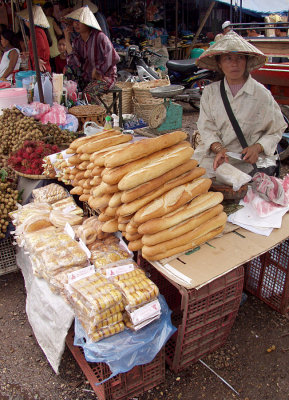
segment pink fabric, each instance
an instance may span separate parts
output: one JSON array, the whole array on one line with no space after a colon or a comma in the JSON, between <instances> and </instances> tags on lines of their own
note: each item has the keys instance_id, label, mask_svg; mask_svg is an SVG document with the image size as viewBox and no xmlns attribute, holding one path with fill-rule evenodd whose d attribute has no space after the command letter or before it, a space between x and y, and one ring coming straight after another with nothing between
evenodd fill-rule
<instances>
[{"instance_id":1,"label":"pink fabric","mask_svg":"<svg viewBox=\"0 0 289 400\"><path fill-rule=\"evenodd\" d=\"M258 192L259 195L266 200L282 206L288 206L288 200L285 194L284 189L282 185L282 181L274 177L266 175L265 173L261 173L259 172L254 175L252 179L253 182L252 187L254 192Z\"/></svg>"},{"instance_id":2,"label":"pink fabric","mask_svg":"<svg viewBox=\"0 0 289 400\"><path fill-rule=\"evenodd\" d=\"M47 124L48 122L57 124L58 125L64 125L66 122L66 111L65 107L62 106L57 104L58 103L53 103L55 104L51 107L50 111L45 114L41 116L41 121L43 124Z\"/></svg>"}]
</instances>

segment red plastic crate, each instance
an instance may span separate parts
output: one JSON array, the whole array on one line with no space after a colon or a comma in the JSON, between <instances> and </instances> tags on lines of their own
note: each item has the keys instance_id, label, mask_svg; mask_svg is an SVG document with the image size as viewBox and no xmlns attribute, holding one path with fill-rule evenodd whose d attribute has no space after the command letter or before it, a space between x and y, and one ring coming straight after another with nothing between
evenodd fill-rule
<instances>
[{"instance_id":1,"label":"red plastic crate","mask_svg":"<svg viewBox=\"0 0 289 400\"><path fill-rule=\"evenodd\" d=\"M282 314L286 314L289 310L289 241L287 240L276 247L262 255L245 264L245 289L256 296L274 309Z\"/></svg>"},{"instance_id":2,"label":"red plastic crate","mask_svg":"<svg viewBox=\"0 0 289 400\"><path fill-rule=\"evenodd\" d=\"M200 358L215 350L225 343L237 315L241 299L244 279L244 268L241 266L209 283L198 290L192 289L189 290L167 279L148 262L141 257L138 260L140 266L148 273L151 280L155 282L164 296L172 312L172 321L178 330L170 339L166 345L166 361L171 369L176 373L194 363Z\"/></svg>"},{"instance_id":3,"label":"red plastic crate","mask_svg":"<svg viewBox=\"0 0 289 400\"><path fill-rule=\"evenodd\" d=\"M66 341L67 345L86 377L97 396L97 400L115 400L124 399L126 400L144 393L146 391L159 385L165 381L165 353L164 348L159 352L152 362L143 365L137 366L125 373L119 374L104 383L97 386L94 384L102 381L111 375L111 371L107 364L103 363L93 363L87 362L84 356L82 348L73 344L74 336L73 331L70 331L67 336Z\"/></svg>"}]
</instances>

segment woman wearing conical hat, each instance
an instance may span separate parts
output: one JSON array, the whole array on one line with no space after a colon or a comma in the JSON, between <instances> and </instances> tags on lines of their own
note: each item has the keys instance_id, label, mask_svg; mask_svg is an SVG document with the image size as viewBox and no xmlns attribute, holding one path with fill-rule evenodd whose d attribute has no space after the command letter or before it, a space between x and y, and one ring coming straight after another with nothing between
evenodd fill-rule
<instances>
[{"instance_id":1,"label":"woman wearing conical hat","mask_svg":"<svg viewBox=\"0 0 289 400\"><path fill-rule=\"evenodd\" d=\"M50 26L48 21L41 7L36 5L32 7L33 17L35 28L36 43L40 69L43 72L51 72L51 68L49 60L50 58L50 45L49 40L51 40L50 36L47 30ZM25 21L25 25L30 28L28 9L25 9L16 14ZM35 64L34 57L32 49L32 41L30 35L29 46L29 53L31 62L31 66L34 71L35 69Z\"/></svg>"},{"instance_id":2,"label":"woman wearing conical hat","mask_svg":"<svg viewBox=\"0 0 289 400\"><path fill-rule=\"evenodd\" d=\"M117 76L117 69L116 65L119 61L119 57L108 37L103 33L96 19L93 14L87 6L80 8L65 16L66 19L73 21L73 28L77 34L71 45L70 42L70 34L72 27L65 29L66 44L68 53L67 68L66 76L70 79L77 81L79 89L84 91L90 94L92 101L95 94L103 93L110 89L115 83Z\"/></svg>"},{"instance_id":3,"label":"woman wearing conical hat","mask_svg":"<svg viewBox=\"0 0 289 400\"><path fill-rule=\"evenodd\" d=\"M250 71L259 68L264 64L266 59L265 55L235 32L228 32L225 36L213 45L200 56L197 62L199 67L221 72L222 79L209 85L204 89L201 100L200 114L197 125L203 143L197 147L194 157L198 159L200 165L207 169L207 175L211 177L215 176L215 169L224 162L229 162L227 151L242 154L242 160L230 159L230 163L241 170L249 174L253 172L255 163L259 160L266 158L272 166L271 170L265 172L271 176L276 164L274 154L278 144L287 126L278 105L271 94L266 88L251 77ZM221 94L221 85L222 81L230 106L246 140L248 146L241 146L225 108Z\"/></svg>"}]
</instances>

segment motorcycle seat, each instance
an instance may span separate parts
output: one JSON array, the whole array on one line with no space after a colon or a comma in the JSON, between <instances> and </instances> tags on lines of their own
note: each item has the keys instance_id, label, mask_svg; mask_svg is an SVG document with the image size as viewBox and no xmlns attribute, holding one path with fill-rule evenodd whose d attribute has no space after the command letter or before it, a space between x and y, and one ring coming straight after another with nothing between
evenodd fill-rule
<instances>
[{"instance_id":1,"label":"motorcycle seat","mask_svg":"<svg viewBox=\"0 0 289 400\"><path fill-rule=\"evenodd\" d=\"M199 68L197 67L195 63L196 59L187 59L185 60L168 60L166 64L166 65L169 71L170 70L177 72L184 73L192 73L196 72Z\"/></svg>"}]
</instances>

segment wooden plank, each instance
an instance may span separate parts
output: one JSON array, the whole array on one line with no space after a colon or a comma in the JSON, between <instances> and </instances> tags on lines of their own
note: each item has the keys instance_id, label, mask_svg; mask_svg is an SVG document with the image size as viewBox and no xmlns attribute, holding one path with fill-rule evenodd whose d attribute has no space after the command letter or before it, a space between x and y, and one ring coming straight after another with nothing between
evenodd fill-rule
<instances>
[{"instance_id":1,"label":"wooden plank","mask_svg":"<svg viewBox=\"0 0 289 400\"><path fill-rule=\"evenodd\" d=\"M264 39L262 38L260 39L248 39L248 41L256 47L266 55L271 56L277 56L281 57L284 56L288 56L289 58L289 38L283 39L268 38Z\"/></svg>"}]
</instances>

